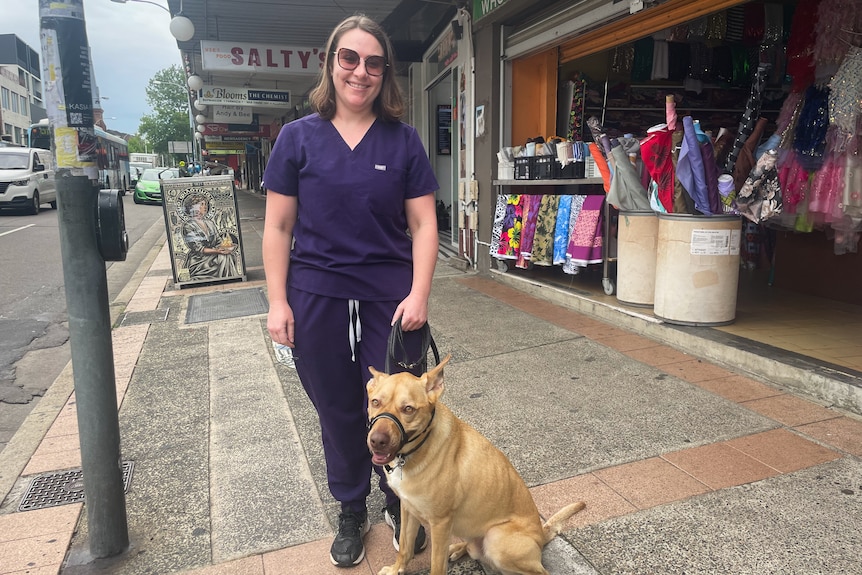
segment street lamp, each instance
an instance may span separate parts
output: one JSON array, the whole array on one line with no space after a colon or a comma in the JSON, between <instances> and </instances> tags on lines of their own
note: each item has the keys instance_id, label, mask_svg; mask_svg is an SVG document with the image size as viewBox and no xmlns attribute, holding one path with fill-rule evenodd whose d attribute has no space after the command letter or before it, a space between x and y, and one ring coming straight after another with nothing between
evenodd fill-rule
<instances>
[{"instance_id":1,"label":"street lamp","mask_svg":"<svg viewBox=\"0 0 862 575\"><path fill-rule=\"evenodd\" d=\"M193 38L195 31L193 22L182 14L182 0L180 6L180 10L176 15L172 15L172 19L169 25L169 30L176 40L181 41L187 41ZM117 3L126 3L130 1L150 4L158 7L166 11L170 14L170 10L166 7L151 0L111 0Z\"/></svg>"},{"instance_id":2,"label":"street lamp","mask_svg":"<svg viewBox=\"0 0 862 575\"><path fill-rule=\"evenodd\" d=\"M191 106L188 107L188 112L190 131L190 143L192 147L192 156L194 161L199 161L195 139L195 131L194 118L192 112ZM151 80L152 83L158 85L168 85L177 87L187 94L187 100L188 98L188 88L181 84L168 81L155 80ZM113 0L118 1L120 0Z\"/></svg>"}]
</instances>

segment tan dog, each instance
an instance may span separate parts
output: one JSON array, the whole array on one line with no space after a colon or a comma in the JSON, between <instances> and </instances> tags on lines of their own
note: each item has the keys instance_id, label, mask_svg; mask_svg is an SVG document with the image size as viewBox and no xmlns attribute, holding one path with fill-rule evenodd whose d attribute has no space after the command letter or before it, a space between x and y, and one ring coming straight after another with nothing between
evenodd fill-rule
<instances>
[{"instance_id":1,"label":"tan dog","mask_svg":"<svg viewBox=\"0 0 862 575\"><path fill-rule=\"evenodd\" d=\"M453 561L467 554L507 574L549 575L540 562L542 549L560 531L565 520L586 506L583 502L568 505L542 524L538 510L524 482L507 457L478 432L453 414L439 399L443 391L443 368L449 360L449 355L439 365L419 378L407 373L388 375L371 368L372 378L367 384L370 424L367 441L374 463L385 467L389 484L400 498L402 519L399 541L414 542L421 521L430 528L431 552L431 575L446 575L448 554ZM402 543L395 564L381 569L379 575L401 575L414 554L414 545ZM453 535L465 541L446 548Z\"/></svg>"}]
</instances>

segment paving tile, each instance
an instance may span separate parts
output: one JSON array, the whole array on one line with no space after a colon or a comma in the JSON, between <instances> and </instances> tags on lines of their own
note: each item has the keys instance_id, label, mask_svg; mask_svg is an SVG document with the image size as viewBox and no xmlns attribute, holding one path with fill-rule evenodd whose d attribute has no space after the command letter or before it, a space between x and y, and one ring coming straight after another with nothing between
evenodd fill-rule
<instances>
[{"instance_id":1,"label":"paving tile","mask_svg":"<svg viewBox=\"0 0 862 575\"><path fill-rule=\"evenodd\" d=\"M45 437L51 437L65 435L78 435L77 414L72 415L58 416L47 432Z\"/></svg>"},{"instance_id":2,"label":"paving tile","mask_svg":"<svg viewBox=\"0 0 862 575\"><path fill-rule=\"evenodd\" d=\"M392 543L393 531L389 526L383 523L374 524L365 539L366 551L366 560L370 567L372 573L377 574L382 567L395 563L397 553ZM430 568L431 554L431 540L424 551L415 556L408 565L406 573L416 573ZM450 541L445 542L448 548Z\"/></svg>"},{"instance_id":3,"label":"paving tile","mask_svg":"<svg viewBox=\"0 0 862 575\"><path fill-rule=\"evenodd\" d=\"M710 488L668 462L660 458L652 458L645 460L616 466L593 472L594 475L627 500L640 509L645 509L709 492Z\"/></svg>"},{"instance_id":4,"label":"paving tile","mask_svg":"<svg viewBox=\"0 0 862 575\"><path fill-rule=\"evenodd\" d=\"M64 451L44 454L41 454L37 451L30 460L21 475L25 476L70 469L82 467L80 450L78 449Z\"/></svg>"},{"instance_id":5,"label":"paving tile","mask_svg":"<svg viewBox=\"0 0 862 575\"><path fill-rule=\"evenodd\" d=\"M545 520L567 505L581 501L586 502L586 508L568 520L563 529L573 529L637 511L635 506L592 474L586 474L531 488L531 492L540 513Z\"/></svg>"},{"instance_id":6,"label":"paving tile","mask_svg":"<svg viewBox=\"0 0 862 575\"><path fill-rule=\"evenodd\" d=\"M626 331L598 321L595 325L585 326L577 330L577 332L586 337L597 341L627 335Z\"/></svg>"},{"instance_id":7,"label":"paving tile","mask_svg":"<svg viewBox=\"0 0 862 575\"><path fill-rule=\"evenodd\" d=\"M36 455L43 455L79 449L80 443L78 434L71 434L69 435L62 435L45 437L37 448Z\"/></svg>"},{"instance_id":8,"label":"paving tile","mask_svg":"<svg viewBox=\"0 0 862 575\"><path fill-rule=\"evenodd\" d=\"M264 572L265 575L284 575L289 573L323 575L370 575L372 571L368 563L368 557L356 566L349 568L339 568L333 565L329 556L332 541L331 537L304 544L298 545L267 553L262 556ZM365 540L367 550L369 533Z\"/></svg>"},{"instance_id":9,"label":"paving tile","mask_svg":"<svg viewBox=\"0 0 862 575\"><path fill-rule=\"evenodd\" d=\"M623 335L604 338L597 340L600 343L617 351L626 352L634 350L655 351L664 346L657 344L654 340L634 334L628 333Z\"/></svg>"},{"instance_id":10,"label":"paving tile","mask_svg":"<svg viewBox=\"0 0 862 575\"><path fill-rule=\"evenodd\" d=\"M209 566L191 570L183 571L182 575L265 575L263 558L260 554L254 556L245 558L216 565ZM281 571L282 574L288 571Z\"/></svg>"},{"instance_id":11,"label":"paving tile","mask_svg":"<svg viewBox=\"0 0 862 575\"><path fill-rule=\"evenodd\" d=\"M72 534L71 529L66 532L59 532L40 535L8 542L0 542L0 573L27 573L26 569L54 567L58 571L64 559Z\"/></svg>"},{"instance_id":12,"label":"paving tile","mask_svg":"<svg viewBox=\"0 0 862 575\"><path fill-rule=\"evenodd\" d=\"M727 399L738 403L780 395L784 393L780 390L744 376L738 375L734 375L729 377L708 380L697 382L698 386Z\"/></svg>"},{"instance_id":13,"label":"paving tile","mask_svg":"<svg viewBox=\"0 0 862 575\"><path fill-rule=\"evenodd\" d=\"M862 457L862 421L845 417L841 417L796 427L797 430L811 437L858 457Z\"/></svg>"},{"instance_id":14,"label":"paving tile","mask_svg":"<svg viewBox=\"0 0 862 575\"><path fill-rule=\"evenodd\" d=\"M73 504L43 509L0 515L0 543L13 541L68 531L70 533L75 529L83 504ZM4 564L0 556L0 567Z\"/></svg>"},{"instance_id":15,"label":"paving tile","mask_svg":"<svg viewBox=\"0 0 862 575\"><path fill-rule=\"evenodd\" d=\"M788 426L793 427L840 417L838 413L818 405L810 401L792 395L785 394L746 402L741 404L754 411Z\"/></svg>"},{"instance_id":16,"label":"paving tile","mask_svg":"<svg viewBox=\"0 0 862 575\"><path fill-rule=\"evenodd\" d=\"M692 356L689 355L667 346L659 346L655 348L640 349L625 351L626 355L642 363L655 367L661 367L666 365L692 361Z\"/></svg>"},{"instance_id":17,"label":"paving tile","mask_svg":"<svg viewBox=\"0 0 862 575\"><path fill-rule=\"evenodd\" d=\"M668 373L691 383L697 383L709 380L729 377L736 374L725 369L708 362L697 359L690 359L687 361L662 366L662 370Z\"/></svg>"},{"instance_id":18,"label":"paving tile","mask_svg":"<svg viewBox=\"0 0 862 575\"><path fill-rule=\"evenodd\" d=\"M718 443L665 454L661 457L681 469L714 490L753 482L777 475L778 471L737 450L724 443Z\"/></svg>"},{"instance_id":19,"label":"paving tile","mask_svg":"<svg viewBox=\"0 0 862 575\"><path fill-rule=\"evenodd\" d=\"M841 457L840 453L812 442L789 430L782 428L738 438L725 442L730 446L783 473L788 473L837 459Z\"/></svg>"}]
</instances>

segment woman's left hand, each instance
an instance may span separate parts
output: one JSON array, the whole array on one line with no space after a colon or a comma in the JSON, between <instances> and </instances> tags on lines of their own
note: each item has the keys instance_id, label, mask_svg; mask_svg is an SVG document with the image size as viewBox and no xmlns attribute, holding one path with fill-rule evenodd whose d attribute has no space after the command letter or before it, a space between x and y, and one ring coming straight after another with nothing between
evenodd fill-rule
<instances>
[{"instance_id":1,"label":"woman's left hand","mask_svg":"<svg viewBox=\"0 0 862 575\"><path fill-rule=\"evenodd\" d=\"M411 294L406 297L397 307L391 321L392 326L400 317L403 331L412 331L420 329L427 321L427 299L415 296Z\"/></svg>"}]
</instances>

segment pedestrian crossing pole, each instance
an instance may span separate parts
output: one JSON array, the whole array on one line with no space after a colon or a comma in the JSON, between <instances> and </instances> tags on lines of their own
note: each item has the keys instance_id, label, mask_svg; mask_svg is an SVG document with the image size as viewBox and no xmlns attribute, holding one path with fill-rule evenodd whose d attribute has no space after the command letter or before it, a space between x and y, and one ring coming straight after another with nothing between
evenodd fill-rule
<instances>
[{"instance_id":1,"label":"pedestrian crossing pole","mask_svg":"<svg viewBox=\"0 0 862 575\"><path fill-rule=\"evenodd\" d=\"M60 242L68 316L90 552L94 558L112 557L128 549L129 541L123 480L106 270L97 237L98 182L97 147L94 130L91 63L82 0L39 0L44 100L52 132L52 151L55 156Z\"/></svg>"}]
</instances>

